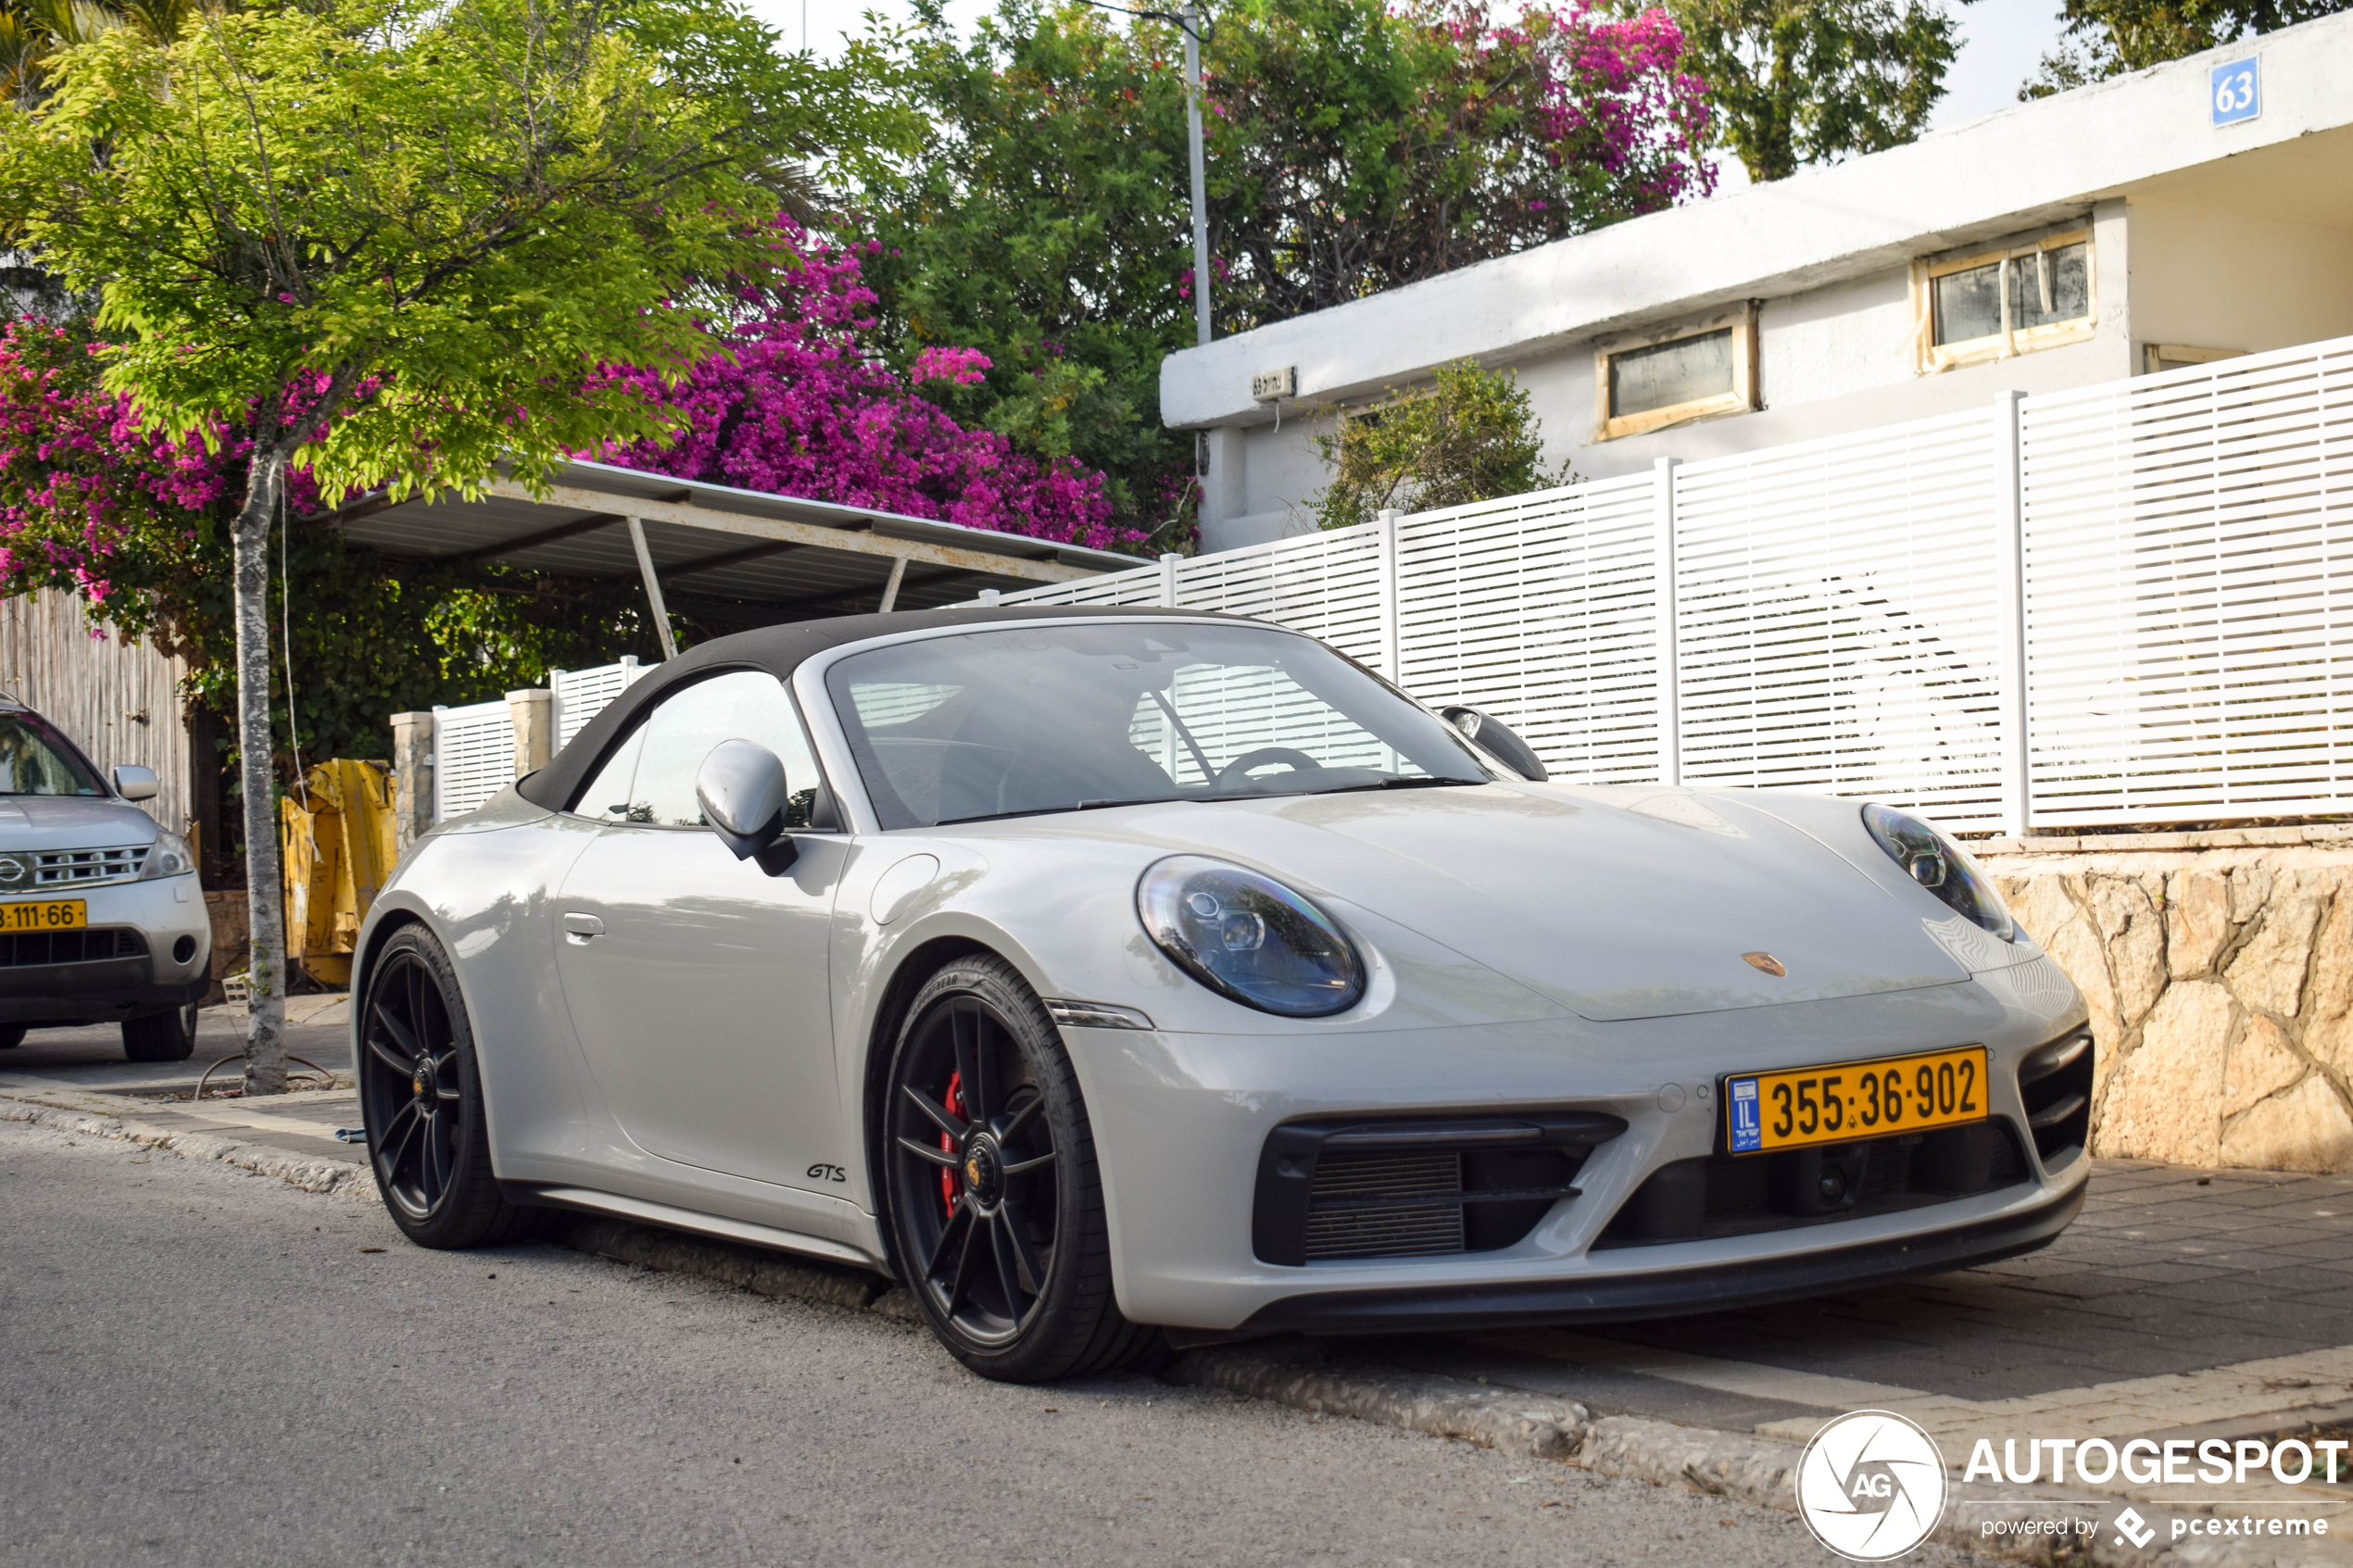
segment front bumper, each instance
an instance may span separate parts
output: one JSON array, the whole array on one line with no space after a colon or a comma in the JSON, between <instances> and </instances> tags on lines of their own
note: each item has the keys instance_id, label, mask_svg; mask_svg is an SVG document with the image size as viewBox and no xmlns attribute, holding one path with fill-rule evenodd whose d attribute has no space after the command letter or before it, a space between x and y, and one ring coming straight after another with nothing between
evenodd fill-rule
<instances>
[{"instance_id":1,"label":"front bumper","mask_svg":"<svg viewBox=\"0 0 2353 1568\"><path fill-rule=\"evenodd\" d=\"M1702 1311L1979 1262L2044 1245L2076 1214L2090 1165L2080 1158L2047 1171L2028 1152L2025 1178L1997 1190L1825 1223L1680 1242L1595 1248L1604 1229L1655 1171L1716 1151L1719 1117L1710 1095L1721 1073L1856 1060L1969 1042L1986 1044L1994 1070L1990 1110L2021 1131L2027 1124L2015 1071L2025 1054L2082 1022L2082 1003L2062 978L2050 987L1963 983L1894 994L1607 1024L1569 1018L1469 1027L1230 1035L1067 1028L1103 1171L1118 1301L1131 1320L1215 1335L1288 1328L1368 1332L1484 1323L1553 1323ZM1594 1149L1565 1198L1513 1246L1437 1255L1270 1262L1253 1247L1252 1214L1262 1153L1274 1128L1313 1118L1534 1115L1594 1111L1623 1119L1627 1131Z\"/></svg>"},{"instance_id":2,"label":"front bumper","mask_svg":"<svg viewBox=\"0 0 2353 1568\"><path fill-rule=\"evenodd\" d=\"M115 1022L156 1013L198 1001L209 988L210 929L207 909L194 875L64 890L55 896L84 899L89 933L132 932L143 940L145 954L67 961L0 964L0 1023L44 1024Z\"/></svg>"},{"instance_id":3,"label":"front bumper","mask_svg":"<svg viewBox=\"0 0 2353 1568\"><path fill-rule=\"evenodd\" d=\"M2080 1212L2089 1187L2081 1183L2045 1195L2021 1210L1934 1232L1845 1245L1790 1257L1750 1259L1685 1269L1570 1282L1543 1282L1304 1295L1281 1299L1257 1311L1239 1333L1373 1334L1605 1323L1755 1308L1839 1289L1864 1288L1914 1276L1962 1269L2035 1250L2054 1239Z\"/></svg>"}]
</instances>

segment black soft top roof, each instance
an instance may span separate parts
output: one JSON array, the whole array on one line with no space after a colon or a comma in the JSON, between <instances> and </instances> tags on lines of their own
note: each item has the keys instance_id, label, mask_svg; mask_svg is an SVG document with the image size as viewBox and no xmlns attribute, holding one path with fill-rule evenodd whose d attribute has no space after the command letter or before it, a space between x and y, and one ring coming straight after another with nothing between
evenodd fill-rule
<instances>
[{"instance_id":1,"label":"black soft top roof","mask_svg":"<svg viewBox=\"0 0 2353 1568\"><path fill-rule=\"evenodd\" d=\"M548 809L562 810L617 742L624 736L639 712L675 687L716 669L760 669L787 682L802 662L838 646L892 633L968 625L977 626L1044 620L1124 617L1226 621L1235 619L1212 612L1155 607L1018 606L966 607L887 614L865 614L782 624L713 639L659 667L610 703L546 766L519 782L518 791L525 799Z\"/></svg>"}]
</instances>

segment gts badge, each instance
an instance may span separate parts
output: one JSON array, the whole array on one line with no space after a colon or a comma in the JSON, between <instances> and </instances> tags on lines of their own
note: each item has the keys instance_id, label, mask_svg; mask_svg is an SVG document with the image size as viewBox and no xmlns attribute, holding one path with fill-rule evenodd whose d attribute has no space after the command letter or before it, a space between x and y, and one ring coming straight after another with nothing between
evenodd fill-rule
<instances>
[{"instance_id":1,"label":"gts badge","mask_svg":"<svg viewBox=\"0 0 2353 1568\"><path fill-rule=\"evenodd\" d=\"M805 1173L809 1179L829 1181L837 1183L846 1183L846 1173L842 1167L835 1164L820 1162L811 1165Z\"/></svg>"}]
</instances>

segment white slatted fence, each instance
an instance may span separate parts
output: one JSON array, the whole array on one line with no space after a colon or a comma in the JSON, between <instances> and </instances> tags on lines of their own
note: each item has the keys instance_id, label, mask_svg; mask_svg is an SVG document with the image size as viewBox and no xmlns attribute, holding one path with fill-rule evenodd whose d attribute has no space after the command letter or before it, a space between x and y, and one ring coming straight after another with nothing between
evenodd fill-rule
<instances>
[{"instance_id":1,"label":"white slatted fence","mask_svg":"<svg viewBox=\"0 0 2353 1568\"><path fill-rule=\"evenodd\" d=\"M1326 533L1003 596L1002 604L1171 604L1265 618L1324 637L1432 704L1462 701L1494 713L1568 780L1789 787L1890 799L1961 828L2083 827L2353 810L2353 348L2343 339L2073 391L2002 399L1992 408Z\"/></svg>"}]
</instances>

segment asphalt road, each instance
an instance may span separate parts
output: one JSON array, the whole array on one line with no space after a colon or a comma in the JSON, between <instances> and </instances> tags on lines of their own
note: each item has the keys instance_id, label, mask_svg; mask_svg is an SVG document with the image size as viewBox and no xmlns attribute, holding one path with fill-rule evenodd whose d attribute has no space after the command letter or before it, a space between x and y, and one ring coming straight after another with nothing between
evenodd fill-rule
<instances>
[{"instance_id":1,"label":"asphalt road","mask_svg":"<svg viewBox=\"0 0 2353 1568\"><path fill-rule=\"evenodd\" d=\"M495 1254L434 1254L408 1246L375 1206L312 1195L218 1165L0 1123L0 1396L7 1478L0 1492L0 1563L408 1564L1263 1563L1827 1563L1793 1515L1140 1378L1031 1389L990 1385L962 1371L922 1331L872 1315L774 1299L535 1245ZM1912 1562L1968 1561L1931 1548Z\"/></svg>"},{"instance_id":2,"label":"asphalt road","mask_svg":"<svg viewBox=\"0 0 2353 1568\"><path fill-rule=\"evenodd\" d=\"M130 1063L123 1060L120 1024L32 1030L19 1047L0 1052L0 1074L35 1076L99 1092L137 1088L190 1090L205 1068L221 1057L244 1051L245 1021L242 1011L212 1007L200 1011L196 1042L190 1059L181 1063ZM288 1050L332 1073L350 1073L347 1016L338 1008L329 1022L289 1024L284 1032ZM292 1004L306 1013L319 1007L322 997L293 997ZM213 1084L234 1080L239 1070L233 1062L214 1074Z\"/></svg>"}]
</instances>

